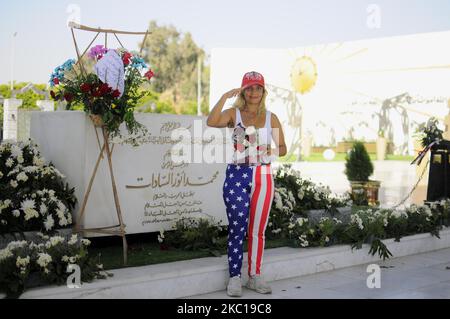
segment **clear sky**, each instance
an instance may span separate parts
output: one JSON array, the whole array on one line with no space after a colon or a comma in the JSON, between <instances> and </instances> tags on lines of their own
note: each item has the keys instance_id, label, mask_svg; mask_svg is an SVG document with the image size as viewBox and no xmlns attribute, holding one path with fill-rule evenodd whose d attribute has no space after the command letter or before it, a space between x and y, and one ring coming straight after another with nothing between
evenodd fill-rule
<instances>
[{"instance_id":1,"label":"clear sky","mask_svg":"<svg viewBox=\"0 0 450 319\"><path fill-rule=\"evenodd\" d=\"M210 53L211 49L217 47L290 48L307 45L437 31L450 30L450 0L258 0L161 0L157 1L121 0L0 0L0 83L8 83L10 79L13 35L17 31L14 43L14 80L46 83L52 70L67 59L76 57L70 31L66 25L68 18L75 15L77 10L69 10L71 4L79 8L81 24L95 27L110 28L134 31L145 31L150 20L156 20L160 24L171 24L183 32L190 32L197 44ZM374 3L380 10L380 28L369 28L367 23L368 17L374 13L367 8ZM128 49L137 49L137 42L143 39L134 35L120 38ZM87 45L92 34L77 33L82 46ZM119 46L111 43L113 47Z\"/></svg>"}]
</instances>

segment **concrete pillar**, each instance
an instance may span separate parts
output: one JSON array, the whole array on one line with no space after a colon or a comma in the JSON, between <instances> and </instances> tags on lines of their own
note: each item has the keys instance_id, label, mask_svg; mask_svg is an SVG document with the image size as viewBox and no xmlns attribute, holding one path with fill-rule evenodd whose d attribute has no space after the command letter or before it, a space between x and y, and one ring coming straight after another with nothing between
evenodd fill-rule
<instances>
[{"instance_id":1,"label":"concrete pillar","mask_svg":"<svg viewBox=\"0 0 450 319\"><path fill-rule=\"evenodd\" d=\"M18 108L23 104L21 99L10 98L12 99L5 99L4 102L3 126L4 131L3 136L4 140L10 140L15 141L17 140L18 120Z\"/></svg>"},{"instance_id":2,"label":"concrete pillar","mask_svg":"<svg viewBox=\"0 0 450 319\"><path fill-rule=\"evenodd\" d=\"M36 100L36 104L41 110L42 111L54 111L55 102L51 100L38 100L37 102Z\"/></svg>"},{"instance_id":3,"label":"concrete pillar","mask_svg":"<svg viewBox=\"0 0 450 319\"><path fill-rule=\"evenodd\" d=\"M450 98L448 101L449 114L445 117L444 121L445 125L445 129L444 131L443 138L446 140L450 140Z\"/></svg>"},{"instance_id":4,"label":"concrete pillar","mask_svg":"<svg viewBox=\"0 0 450 319\"><path fill-rule=\"evenodd\" d=\"M17 113L18 117L17 126L17 133L16 140L19 141L26 141L30 138L31 116L33 110L25 109L19 109Z\"/></svg>"}]
</instances>

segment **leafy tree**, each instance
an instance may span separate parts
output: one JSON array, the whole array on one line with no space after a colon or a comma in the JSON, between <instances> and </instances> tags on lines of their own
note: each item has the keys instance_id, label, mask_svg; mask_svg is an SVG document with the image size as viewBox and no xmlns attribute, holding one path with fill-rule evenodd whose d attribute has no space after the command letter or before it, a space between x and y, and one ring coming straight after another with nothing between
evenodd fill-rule
<instances>
[{"instance_id":1,"label":"leafy tree","mask_svg":"<svg viewBox=\"0 0 450 319\"><path fill-rule=\"evenodd\" d=\"M173 26L158 26L156 21L151 21L149 28L150 34L147 38L143 48L143 56L155 71L155 77L152 81L151 89L156 92L161 94L161 99L166 102L173 104L176 113L191 113L192 105L197 103L197 69L199 59L204 65L206 56L204 50L198 47L192 38L191 33L181 33ZM201 76L202 88L202 101L207 101L209 94L209 67L202 66L202 72ZM207 111L207 105L203 109Z\"/></svg>"}]
</instances>

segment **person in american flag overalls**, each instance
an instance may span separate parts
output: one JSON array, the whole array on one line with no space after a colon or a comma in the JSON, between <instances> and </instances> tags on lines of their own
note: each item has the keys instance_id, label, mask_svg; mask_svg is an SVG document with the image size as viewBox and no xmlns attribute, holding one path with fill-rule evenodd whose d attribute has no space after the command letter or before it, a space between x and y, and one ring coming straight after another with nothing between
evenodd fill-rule
<instances>
[{"instance_id":1,"label":"person in american flag overalls","mask_svg":"<svg viewBox=\"0 0 450 319\"><path fill-rule=\"evenodd\" d=\"M227 288L228 296L242 296L241 272L243 257L243 244L246 233L248 237L248 271L249 279L245 287L255 290L260 293L271 293L271 288L261 276L261 270L265 241L265 233L274 194L274 185L271 164L272 159L276 156L284 156L287 152L281 125L276 115L266 110L265 103L267 93L263 76L259 73L253 71L245 74L242 80L241 87L230 91L224 94L212 110L207 121L208 125L214 127L229 127L233 129L233 140L234 152L232 162L227 166L225 179L223 187L223 197L229 224L228 229L228 257L230 278ZM222 111L226 100L237 96L232 108ZM272 140L277 148L271 148Z\"/></svg>"}]
</instances>

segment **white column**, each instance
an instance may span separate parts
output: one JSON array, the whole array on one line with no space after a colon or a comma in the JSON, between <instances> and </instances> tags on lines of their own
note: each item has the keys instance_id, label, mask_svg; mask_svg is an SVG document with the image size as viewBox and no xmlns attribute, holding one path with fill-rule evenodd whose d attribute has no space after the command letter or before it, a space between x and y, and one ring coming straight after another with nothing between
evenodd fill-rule
<instances>
[{"instance_id":1,"label":"white column","mask_svg":"<svg viewBox=\"0 0 450 319\"><path fill-rule=\"evenodd\" d=\"M10 140L17 141L17 134L18 112L18 108L23 104L21 99L10 98L12 99L4 99L4 105L3 126L4 132L3 136L4 140Z\"/></svg>"},{"instance_id":2,"label":"white column","mask_svg":"<svg viewBox=\"0 0 450 319\"><path fill-rule=\"evenodd\" d=\"M50 100L38 100L37 102L36 100L36 104L41 110L42 111L54 111L55 103L54 101Z\"/></svg>"}]
</instances>

